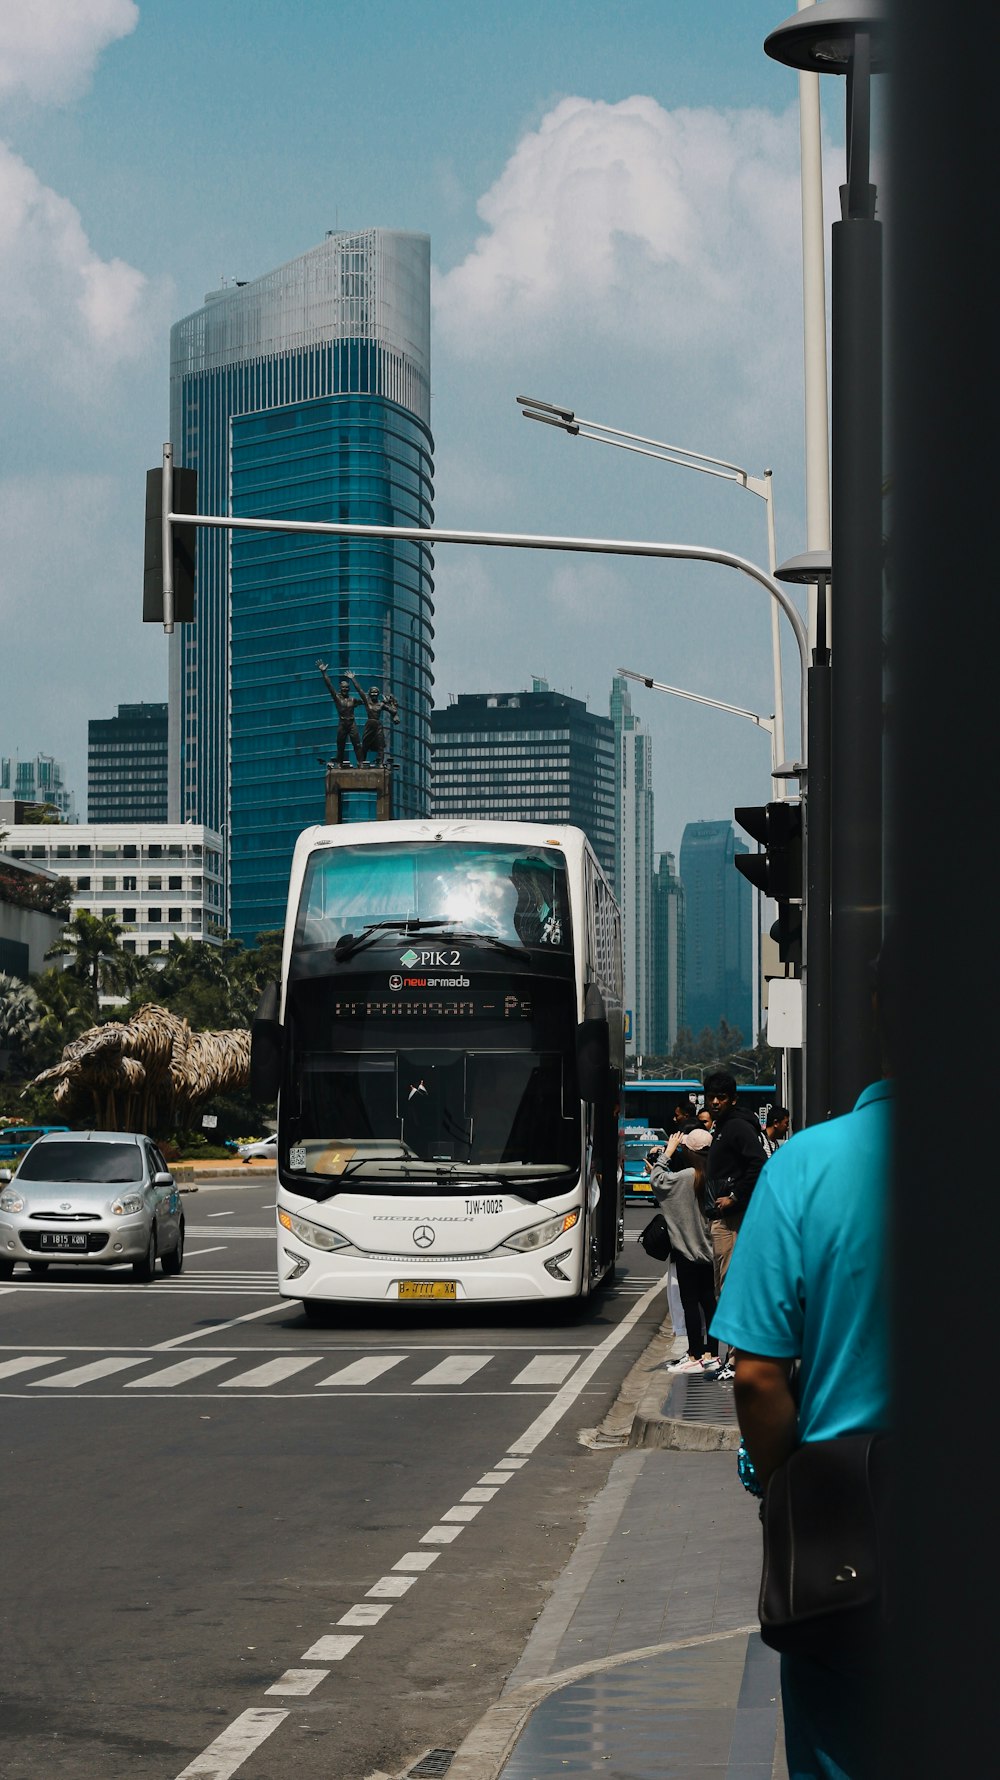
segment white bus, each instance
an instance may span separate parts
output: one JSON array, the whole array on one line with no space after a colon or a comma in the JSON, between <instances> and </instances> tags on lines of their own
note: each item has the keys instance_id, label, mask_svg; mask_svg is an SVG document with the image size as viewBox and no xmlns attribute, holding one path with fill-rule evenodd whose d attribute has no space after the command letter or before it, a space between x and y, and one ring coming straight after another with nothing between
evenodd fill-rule
<instances>
[{"instance_id":1,"label":"white bus","mask_svg":"<svg viewBox=\"0 0 1000 1780\"><path fill-rule=\"evenodd\" d=\"M292 864L281 982L265 989L254 1025L250 1084L257 1098L278 1101L277 1259L280 1291L317 1318L331 1302L505 1302L579 1299L610 1277L623 1242L623 1180L618 1129L624 1056L621 922L614 896L589 842L578 828L531 823L382 821L310 828L298 838Z\"/></svg>"}]
</instances>

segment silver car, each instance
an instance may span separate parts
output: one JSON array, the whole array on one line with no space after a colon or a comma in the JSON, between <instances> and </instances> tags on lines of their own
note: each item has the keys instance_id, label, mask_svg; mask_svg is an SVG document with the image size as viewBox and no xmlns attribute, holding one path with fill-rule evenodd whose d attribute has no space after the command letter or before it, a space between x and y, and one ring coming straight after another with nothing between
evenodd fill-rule
<instances>
[{"instance_id":1,"label":"silver car","mask_svg":"<svg viewBox=\"0 0 1000 1780\"><path fill-rule=\"evenodd\" d=\"M158 1256L165 1274L179 1274L183 1268L185 1227L180 1195L164 1158L148 1136L116 1131L65 1131L40 1137L21 1159L15 1176L0 1168L0 1279L11 1277L17 1262L24 1262L34 1275L44 1274L52 1263L91 1266L131 1263L135 1279L151 1281Z\"/></svg>"}]
</instances>

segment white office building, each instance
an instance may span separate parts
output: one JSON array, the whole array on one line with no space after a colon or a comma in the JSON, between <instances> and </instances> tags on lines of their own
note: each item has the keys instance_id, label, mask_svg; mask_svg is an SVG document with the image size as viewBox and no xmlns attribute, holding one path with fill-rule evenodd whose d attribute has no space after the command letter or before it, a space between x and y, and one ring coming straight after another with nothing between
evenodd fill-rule
<instances>
[{"instance_id":1,"label":"white office building","mask_svg":"<svg viewBox=\"0 0 1000 1780\"><path fill-rule=\"evenodd\" d=\"M111 916L125 929L122 948L142 956L166 949L172 937L218 943L225 935L221 836L205 826L192 824L99 824L13 825L6 831L5 850L14 860L24 860L68 879L72 888L71 914L83 910L98 917Z\"/></svg>"}]
</instances>

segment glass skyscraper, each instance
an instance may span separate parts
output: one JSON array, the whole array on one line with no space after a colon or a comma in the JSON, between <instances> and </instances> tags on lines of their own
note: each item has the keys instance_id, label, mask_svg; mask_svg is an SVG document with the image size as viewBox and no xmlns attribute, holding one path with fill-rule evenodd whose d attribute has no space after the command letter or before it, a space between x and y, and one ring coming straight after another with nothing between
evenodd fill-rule
<instances>
[{"instance_id":1,"label":"glass skyscraper","mask_svg":"<svg viewBox=\"0 0 1000 1780\"><path fill-rule=\"evenodd\" d=\"M351 671L363 687L390 689L399 701L400 724L389 726L395 816L424 816L428 810L433 643L432 555L430 547L410 542L198 529L196 621L175 631L170 654L170 818L207 823L225 836L229 929L245 941L283 921L291 852L300 829L324 819L324 764L333 755L337 716L316 662L326 662L332 681ZM429 237L374 229L328 235L319 246L261 279L222 288L171 330L171 434L177 463L198 470L198 510L252 517L397 525L433 523L433 445L430 424ZM374 815L373 799L357 793L345 800L345 817Z\"/></svg>"},{"instance_id":2,"label":"glass skyscraper","mask_svg":"<svg viewBox=\"0 0 1000 1780\"><path fill-rule=\"evenodd\" d=\"M680 870L685 902L685 1023L697 1037L707 1028L716 1033L721 1021L740 1031L745 1046L754 1043L752 890L748 880L735 870L734 855L748 852L747 844L736 834L731 821L688 822L683 832L680 853Z\"/></svg>"}]
</instances>

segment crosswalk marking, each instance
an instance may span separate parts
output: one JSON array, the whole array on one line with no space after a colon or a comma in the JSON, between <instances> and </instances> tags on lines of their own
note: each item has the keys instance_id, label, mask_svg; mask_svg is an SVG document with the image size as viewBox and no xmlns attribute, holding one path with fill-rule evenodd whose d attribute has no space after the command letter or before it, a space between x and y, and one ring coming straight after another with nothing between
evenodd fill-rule
<instances>
[{"instance_id":1,"label":"crosswalk marking","mask_svg":"<svg viewBox=\"0 0 1000 1780\"><path fill-rule=\"evenodd\" d=\"M452 1356L442 1361L415 1380L416 1385L435 1384L457 1384L466 1382L494 1358L493 1353L484 1355Z\"/></svg>"},{"instance_id":2,"label":"crosswalk marking","mask_svg":"<svg viewBox=\"0 0 1000 1780\"><path fill-rule=\"evenodd\" d=\"M29 1381L32 1388L74 1388L138 1365L145 1363L145 1356L132 1358L107 1358L74 1368L51 1377Z\"/></svg>"},{"instance_id":3,"label":"crosswalk marking","mask_svg":"<svg viewBox=\"0 0 1000 1780\"><path fill-rule=\"evenodd\" d=\"M405 1361L406 1355L390 1355L378 1357L371 1357L350 1363L337 1371L317 1381L318 1386L341 1385L354 1385L370 1383L394 1367Z\"/></svg>"},{"instance_id":4,"label":"crosswalk marking","mask_svg":"<svg viewBox=\"0 0 1000 1780\"><path fill-rule=\"evenodd\" d=\"M258 1388L278 1383L318 1363L318 1356L311 1355L305 1358L285 1358L267 1362L226 1381L226 1388Z\"/></svg>"},{"instance_id":5,"label":"crosswalk marking","mask_svg":"<svg viewBox=\"0 0 1000 1780\"><path fill-rule=\"evenodd\" d=\"M0 1362L0 1377L9 1377L39 1366L61 1361L64 1357L60 1355L46 1355L42 1356L28 1355Z\"/></svg>"},{"instance_id":6,"label":"crosswalk marking","mask_svg":"<svg viewBox=\"0 0 1000 1780\"><path fill-rule=\"evenodd\" d=\"M199 1356L178 1363L137 1379L127 1381L124 1388L133 1389L171 1388L189 1381L226 1364L232 1356Z\"/></svg>"},{"instance_id":7,"label":"crosswalk marking","mask_svg":"<svg viewBox=\"0 0 1000 1780\"><path fill-rule=\"evenodd\" d=\"M580 1356L576 1353L568 1354L538 1354L514 1379L513 1383L532 1385L561 1384L577 1364Z\"/></svg>"},{"instance_id":8,"label":"crosswalk marking","mask_svg":"<svg viewBox=\"0 0 1000 1780\"><path fill-rule=\"evenodd\" d=\"M423 1393L491 1395L556 1390L580 1362L586 1350L526 1353L524 1344L487 1351L446 1352L428 1368L427 1363L444 1343L398 1352L369 1352L350 1360L351 1346L331 1351L312 1344L307 1351L280 1352L273 1345L242 1351L234 1346L185 1350L173 1341L153 1346L99 1350L87 1345L45 1353L13 1351L11 1346L0 1347L0 1395L9 1396L43 1389L70 1392L108 1380L128 1392L195 1394L266 1392L304 1396L319 1393L330 1397L367 1391L396 1395ZM477 1490L464 1498L468 1502L488 1500L493 1486L508 1481L509 1472L498 1468L477 1480ZM132 1371L135 1376L119 1379L116 1375ZM328 1371L331 1361L343 1361Z\"/></svg>"}]
</instances>

